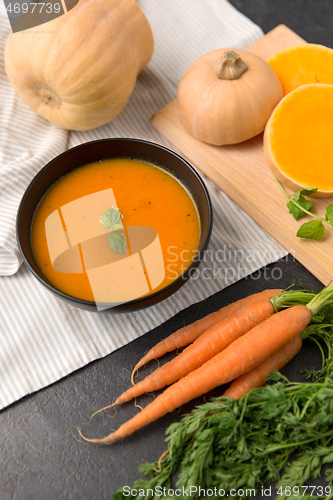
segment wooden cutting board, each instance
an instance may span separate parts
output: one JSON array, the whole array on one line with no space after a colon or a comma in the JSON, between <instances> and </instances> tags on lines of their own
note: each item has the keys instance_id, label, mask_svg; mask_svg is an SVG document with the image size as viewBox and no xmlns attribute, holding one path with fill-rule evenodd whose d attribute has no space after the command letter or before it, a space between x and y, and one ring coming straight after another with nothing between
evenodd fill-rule
<instances>
[{"instance_id":1,"label":"wooden cutting board","mask_svg":"<svg viewBox=\"0 0 333 500\"><path fill-rule=\"evenodd\" d=\"M304 217L299 221L295 221L286 206L287 199L279 190L265 161L263 150L262 134L250 140L239 144L228 146L212 146L201 142L189 135L181 125L178 117L177 102L175 99L157 112L151 119L152 125L166 138L196 167L205 174L269 233L293 256L300 262L322 282L327 285L333 276L333 229L328 226L324 239L319 241L304 240L295 236L300 224L311 218ZM291 46L306 43L303 39L284 25L279 25L248 49L252 52L262 57L267 58L281 49ZM333 198L315 199L313 212L323 218L327 204L333 203Z\"/></svg>"}]
</instances>

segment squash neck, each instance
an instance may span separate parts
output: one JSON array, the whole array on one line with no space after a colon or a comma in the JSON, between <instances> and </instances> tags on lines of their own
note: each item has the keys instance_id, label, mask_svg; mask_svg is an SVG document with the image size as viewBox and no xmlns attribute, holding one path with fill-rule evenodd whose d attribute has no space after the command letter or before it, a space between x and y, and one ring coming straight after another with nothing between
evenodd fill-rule
<instances>
[{"instance_id":1,"label":"squash neck","mask_svg":"<svg viewBox=\"0 0 333 500\"><path fill-rule=\"evenodd\" d=\"M33 89L43 104L47 105L53 108L59 108L61 104L61 100L60 98L51 88L44 84L38 84L38 83L33 86Z\"/></svg>"},{"instance_id":2,"label":"squash neck","mask_svg":"<svg viewBox=\"0 0 333 500\"><path fill-rule=\"evenodd\" d=\"M248 68L246 64L240 56L236 52L232 51L225 51L220 58L215 61L214 70L216 76L220 79L229 80L233 80L239 78Z\"/></svg>"}]
</instances>

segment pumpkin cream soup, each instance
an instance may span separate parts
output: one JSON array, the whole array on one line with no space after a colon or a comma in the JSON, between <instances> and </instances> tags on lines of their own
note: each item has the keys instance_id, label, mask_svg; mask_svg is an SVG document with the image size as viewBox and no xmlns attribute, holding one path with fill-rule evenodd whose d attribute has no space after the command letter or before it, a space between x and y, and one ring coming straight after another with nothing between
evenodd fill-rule
<instances>
[{"instance_id":1,"label":"pumpkin cream soup","mask_svg":"<svg viewBox=\"0 0 333 500\"><path fill-rule=\"evenodd\" d=\"M32 246L37 263L47 281L54 287L67 294L80 299L96 302L124 302L153 293L167 286L184 273L196 256L200 238L200 219L196 203L186 186L170 172L162 167L139 160L128 158L114 158L91 163L75 169L57 181L44 196L38 206L34 217L31 230Z\"/></svg>"}]
</instances>

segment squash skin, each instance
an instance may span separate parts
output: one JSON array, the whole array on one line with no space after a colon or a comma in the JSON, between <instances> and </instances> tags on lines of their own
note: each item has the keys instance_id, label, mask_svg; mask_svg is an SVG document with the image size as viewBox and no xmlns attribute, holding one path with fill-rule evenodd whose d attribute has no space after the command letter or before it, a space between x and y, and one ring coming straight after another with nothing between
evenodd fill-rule
<instances>
[{"instance_id":1,"label":"squash skin","mask_svg":"<svg viewBox=\"0 0 333 500\"><path fill-rule=\"evenodd\" d=\"M272 112L271 116L266 125L263 138L264 154L266 162L274 175L284 186L295 192L303 188L317 188L317 185L301 184L281 170L282 166L280 166L275 158L271 142L271 136L274 125L274 121L276 116L276 112L289 101L290 103L298 95L304 95L306 98L306 93L312 91L312 89L325 90L325 87L330 92L333 100L333 86L325 84L308 84L299 87L285 96ZM333 196L333 190L327 190L319 189L311 196L315 198L321 198Z\"/></svg>"},{"instance_id":2,"label":"squash skin","mask_svg":"<svg viewBox=\"0 0 333 500\"><path fill-rule=\"evenodd\" d=\"M134 88L138 73L146 66L153 54L154 42L150 25L135 0L80 0L78 4L66 14L43 25L44 32L40 33L36 28L10 34L5 45L5 67L9 80L19 96L31 107L47 120L63 128L71 130L88 130L105 124L117 116L127 103ZM34 89L36 85L44 86L60 98L60 106L53 107L52 102L44 104Z\"/></svg>"},{"instance_id":3,"label":"squash skin","mask_svg":"<svg viewBox=\"0 0 333 500\"><path fill-rule=\"evenodd\" d=\"M272 111L283 96L281 84L271 67L261 58L250 52L227 48L214 50L202 56L190 66L183 76L178 87L177 97L180 121L187 132L201 141L214 145L221 145L234 144L250 139L263 131ZM236 80L221 80L214 75L214 62L226 51L236 51L249 68Z\"/></svg>"}]
</instances>

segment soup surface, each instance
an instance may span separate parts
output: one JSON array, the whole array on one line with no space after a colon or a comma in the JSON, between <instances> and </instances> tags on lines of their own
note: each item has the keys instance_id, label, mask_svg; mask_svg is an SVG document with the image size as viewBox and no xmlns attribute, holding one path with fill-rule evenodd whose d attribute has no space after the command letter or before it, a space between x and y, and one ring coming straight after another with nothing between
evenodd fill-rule
<instances>
[{"instance_id":1,"label":"soup surface","mask_svg":"<svg viewBox=\"0 0 333 500\"><path fill-rule=\"evenodd\" d=\"M126 265L124 258L140 255L143 271L148 284L148 291L133 298L152 293L163 288L173 282L188 268L195 257L200 239L200 219L196 204L187 188L166 169L143 161L127 158L114 158L96 162L77 168L57 181L44 196L37 208L31 228L32 245L37 263L47 281L60 291L84 300L106 302L110 300L101 290L97 293L92 284L105 275L107 267L103 268L105 258L122 259L122 265ZM127 243L125 255L115 254L109 243L110 232L100 222L100 217L106 209L110 209L114 204L110 196L109 206L104 203L102 212L94 216L99 201L89 206L89 200L97 200L100 193L105 197L111 188L117 207L122 215L123 233ZM50 220L61 221L61 232L67 234L68 250L73 256L75 263L65 269L54 256L61 251L52 249L53 239L47 231L48 226L54 229L56 224L51 225ZM81 230L92 215L98 231L102 231L101 235L90 239L88 234L80 238L72 232L77 228L78 222L72 223L68 218L68 207L72 207L76 217L80 217L80 210L82 210ZM137 244L129 237L136 228L152 228L158 236L153 247L154 255L146 249L143 240ZM157 268L157 242L162 254L163 260L158 279L151 272L153 265ZM98 263L95 256L104 252L104 260ZM54 239L59 241L65 238L58 232ZM91 255L92 242L94 242L94 258L90 259ZM153 258L147 266L149 254ZM129 276L124 272L125 281Z\"/></svg>"}]
</instances>

